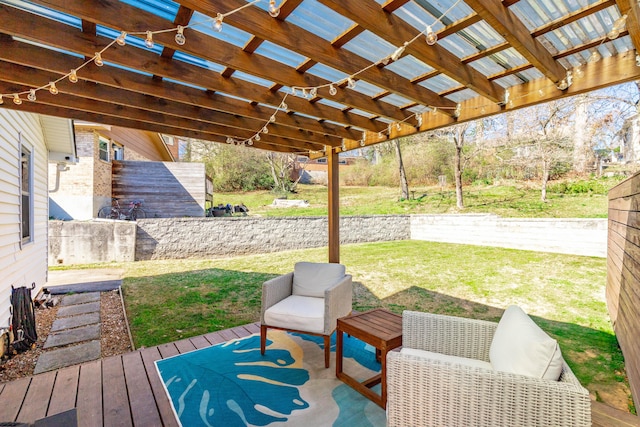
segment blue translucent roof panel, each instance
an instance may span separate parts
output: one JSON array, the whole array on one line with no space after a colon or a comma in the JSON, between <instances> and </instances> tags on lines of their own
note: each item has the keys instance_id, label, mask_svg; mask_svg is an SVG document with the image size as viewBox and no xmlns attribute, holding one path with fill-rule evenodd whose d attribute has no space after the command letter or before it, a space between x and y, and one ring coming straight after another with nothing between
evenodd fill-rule
<instances>
[{"instance_id":1,"label":"blue translucent roof panel","mask_svg":"<svg viewBox=\"0 0 640 427\"><path fill-rule=\"evenodd\" d=\"M0 4L6 4L41 16L78 28L82 27L81 19L67 14L63 13L25 1L19 0L0 0Z\"/></svg>"},{"instance_id":2,"label":"blue translucent roof panel","mask_svg":"<svg viewBox=\"0 0 640 427\"><path fill-rule=\"evenodd\" d=\"M326 98L324 98L320 100L319 99L318 103L342 110L346 108L347 108L347 106L343 104L336 102Z\"/></svg>"},{"instance_id":3,"label":"blue translucent roof panel","mask_svg":"<svg viewBox=\"0 0 640 427\"><path fill-rule=\"evenodd\" d=\"M181 85L186 86L200 90L207 90L206 88L192 84L173 79L168 78L164 78L164 82L165 81Z\"/></svg>"},{"instance_id":4,"label":"blue translucent roof panel","mask_svg":"<svg viewBox=\"0 0 640 427\"><path fill-rule=\"evenodd\" d=\"M408 8L415 3L432 17L431 21L427 20L426 23L436 30L440 28L440 24L432 25L438 19L443 25L447 25L466 17L474 12L470 7L463 2L456 0L413 0L412 2L408 3L402 9Z\"/></svg>"},{"instance_id":5,"label":"blue translucent roof panel","mask_svg":"<svg viewBox=\"0 0 640 427\"><path fill-rule=\"evenodd\" d=\"M437 93L445 91L460 85L457 82L445 75L439 73L439 75L419 83L418 84L431 90Z\"/></svg>"},{"instance_id":6,"label":"blue translucent roof panel","mask_svg":"<svg viewBox=\"0 0 640 427\"><path fill-rule=\"evenodd\" d=\"M274 85L274 82L251 75L240 71L236 71L233 75L233 77L239 79L247 81L261 86L270 87Z\"/></svg>"},{"instance_id":7,"label":"blue translucent roof panel","mask_svg":"<svg viewBox=\"0 0 640 427\"><path fill-rule=\"evenodd\" d=\"M291 67L296 67L306 60L306 57L268 41L263 41L255 51L256 54L262 55Z\"/></svg>"},{"instance_id":8,"label":"blue translucent roof panel","mask_svg":"<svg viewBox=\"0 0 640 427\"><path fill-rule=\"evenodd\" d=\"M368 96L374 96L384 91L384 89L372 84L362 80L358 80L356 85L353 90L364 94Z\"/></svg>"},{"instance_id":9,"label":"blue translucent roof panel","mask_svg":"<svg viewBox=\"0 0 640 427\"><path fill-rule=\"evenodd\" d=\"M388 103L397 107L402 107L415 102L405 97L395 94L390 94L380 99L382 101Z\"/></svg>"},{"instance_id":10,"label":"blue translucent roof panel","mask_svg":"<svg viewBox=\"0 0 640 427\"><path fill-rule=\"evenodd\" d=\"M165 46L155 43L152 49L147 48L141 36L127 35L126 40L127 44L141 49L150 50L155 53L160 54ZM114 30L110 28L98 25L96 27L96 34L112 39L116 39L122 32ZM108 56L108 51L104 54Z\"/></svg>"},{"instance_id":11,"label":"blue translucent roof panel","mask_svg":"<svg viewBox=\"0 0 640 427\"><path fill-rule=\"evenodd\" d=\"M305 0L287 17L286 21L302 28L328 41L332 41L349 29L355 23L323 5L316 0Z\"/></svg>"},{"instance_id":12,"label":"blue translucent roof panel","mask_svg":"<svg viewBox=\"0 0 640 427\"><path fill-rule=\"evenodd\" d=\"M503 37L498 33L484 21L480 21L456 33L457 35L478 50L484 50L488 48L499 44L505 41Z\"/></svg>"},{"instance_id":13,"label":"blue translucent roof panel","mask_svg":"<svg viewBox=\"0 0 640 427\"><path fill-rule=\"evenodd\" d=\"M443 39L438 40L438 44L459 58L461 58L477 53L478 49L458 34L453 34Z\"/></svg>"},{"instance_id":14,"label":"blue translucent roof panel","mask_svg":"<svg viewBox=\"0 0 640 427\"><path fill-rule=\"evenodd\" d=\"M365 31L344 45L343 49L356 54L372 62L376 62L388 56L394 52L397 47L369 31Z\"/></svg>"},{"instance_id":15,"label":"blue translucent roof panel","mask_svg":"<svg viewBox=\"0 0 640 427\"><path fill-rule=\"evenodd\" d=\"M530 31L547 23L563 16L586 5L574 0L521 0L510 7L509 9L516 14L528 29Z\"/></svg>"},{"instance_id":16,"label":"blue translucent roof panel","mask_svg":"<svg viewBox=\"0 0 640 427\"><path fill-rule=\"evenodd\" d=\"M351 109L350 112L355 114L369 118L372 118L377 116L374 114L369 113L365 111L357 109L353 108L355 109Z\"/></svg>"},{"instance_id":17,"label":"blue translucent roof panel","mask_svg":"<svg viewBox=\"0 0 640 427\"><path fill-rule=\"evenodd\" d=\"M407 79L412 79L424 74L433 70L432 67L417 59L411 55L405 55L397 61L390 64L385 68Z\"/></svg>"},{"instance_id":18,"label":"blue translucent roof panel","mask_svg":"<svg viewBox=\"0 0 640 427\"><path fill-rule=\"evenodd\" d=\"M73 52L61 49L48 45L46 45L16 36L12 37L16 41L27 44L35 46L49 50L62 53L68 55L79 58L84 58L84 56L80 54Z\"/></svg>"},{"instance_id":19,"label":"blue translucent roof panel","mask_svg":"<svg viewBox=\"0 0 640 427\"><path fill-rule=\"evenodd\" d=\"M489 76L498 73L502 72L509 67L500 66L497 62L493 60L489 57L485 57L468 64L473 68L479 71L482 75Z\"/></svg>"},{"instance_id":20,"label":"blue translucent roof panel","mask_svg":"<svg viewBox=\"0 0 640 427\"><path fill-rule=\"evenodd\" d=\"M340 71L333 68L320 63L317 63L308 70L307 69L307 73L313 75L320 77L330 82L338 82L344 80L349 76L345 73Z\"/></svg>"},{"instance_id":21,"label":"blue translucent roof panel","mask_svg":"<svg viewBox=\"0 0 640 427\"><path fill-rule=\"evenodd\" d=\"M522 81L517 77L513 75L509 75L495 80L496 81L494 82L501 86L505 88L506 88L517 85L522 84Z\"/></svg>"},{"instance_id":22,"label":"blue translucent roof panel","mask_svg":"<svg viewBox=\"0 0 640 427\"><path fill-rule=\"evenodd\" d=\"M150 12L167 20L174 21L180 6L179 4L170 0L121 0L122 2L141 9ZM156 31L160 29L152 29Z\"/></svg>"},{"instance_id":23,"label":"blue translucent roof panel","mask_svg":"<svg viewBox=\"0 0 640 427\"><path fill-rule=\"evenodd\" d=\"M219 64L208 61L203 59L180 51L176 51L173 57L176 60L181 61L204 68L216 72L221 72L226 68Z\"/></svg>"},{"instance_id":24,"label":"blue translucent roof panel","mask_svg":"<svg viewBox=\"0 0 640 427\"><path fill-rule=\"evenodd\" d=\"M191 29L200 32L238 47L244 47L252 37L252 35L244 31L223 22L222 31L219 32L214 29L212 25L212 18L195 11L189 23Z\"/></svg>"}]
</instances>

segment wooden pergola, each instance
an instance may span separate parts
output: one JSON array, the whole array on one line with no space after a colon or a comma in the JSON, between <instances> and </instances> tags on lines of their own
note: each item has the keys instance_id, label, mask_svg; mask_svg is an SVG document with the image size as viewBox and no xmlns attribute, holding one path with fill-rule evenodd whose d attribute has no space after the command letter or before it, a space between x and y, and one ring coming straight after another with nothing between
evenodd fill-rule
<instances>
[{"instance_id":1,"label":"wooden pergola","mask_svg":"<svg viewBox=\"0 0 640 427\"><path fill-rule=\"evenodd\" d=\"M640 75L639 3L632 0L356 0L142 0L138 1L30 0L0 0L0 107L133 128L221 143L241 144L260 149L329 158L329 261L339 262L338 156L340 152L638 79Z\"/></svg>"}]
</instances>

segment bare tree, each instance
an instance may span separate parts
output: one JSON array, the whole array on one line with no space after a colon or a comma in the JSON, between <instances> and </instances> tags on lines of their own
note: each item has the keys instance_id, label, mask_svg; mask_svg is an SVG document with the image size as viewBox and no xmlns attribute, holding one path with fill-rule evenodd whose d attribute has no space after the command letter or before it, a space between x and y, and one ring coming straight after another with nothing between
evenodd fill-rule
<instances>
[{"instance_id":1,"label":"bare tree","mask_svg":"<svg viewBox=\"0 0 640 427\"><path fill-rule=\"evenodd\" d=\"M396 156L398 162L399 174L402 196L403 199L409 199L409 190L407 178L402 157L401 149L400 145L401 139L395 139L394 144Z\"/></svg>"}]
</instances>

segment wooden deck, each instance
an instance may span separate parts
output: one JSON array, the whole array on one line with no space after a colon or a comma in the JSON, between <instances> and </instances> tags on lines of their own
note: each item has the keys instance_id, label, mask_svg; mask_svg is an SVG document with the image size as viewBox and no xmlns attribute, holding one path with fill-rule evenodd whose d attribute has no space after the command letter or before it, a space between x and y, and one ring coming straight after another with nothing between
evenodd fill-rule
<instances>
[{"instance_id":1,"label":"wooden deck","mask_svg":"<svg viewBox=\"0 0 640 427\"><path fill-rule=\"evenodd\" d=\"M171 406L155 367L154 361L237 338L241 338L259 332L259 325L254 323L154 347L142 349L133 352L9 382L0 384L0 422L17 422L32 423L37 420L73 409L77 411L78 426L86 427L101 426L178 426L172 411ZM592 403L593 427L638 427L638 417L619 411L597 402Z\"/></svg>"}]
</instances>

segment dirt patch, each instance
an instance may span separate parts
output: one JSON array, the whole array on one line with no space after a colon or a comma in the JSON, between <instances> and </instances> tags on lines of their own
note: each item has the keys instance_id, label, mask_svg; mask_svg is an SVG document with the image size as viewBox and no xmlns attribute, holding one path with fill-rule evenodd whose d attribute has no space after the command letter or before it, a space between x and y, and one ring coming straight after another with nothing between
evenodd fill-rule
<instances>
[{"instance_id":1,"label":"dirt patch","mask_svg":"<svg viewBox=\"0 0 640 427\"><path fill-rule=\"evenodd\" d=\"M126 329L125 317L119 293L115 291L101 292L101 358L122 354L131 351L130 339ZM32 375L38 358L43 351L43 347L57 314L58 307L36 309L36 325L38 337L36 347L28 351L12 356L5 360L0 361L0 382L6 382Z\"/></svg>"}]
</instances>

